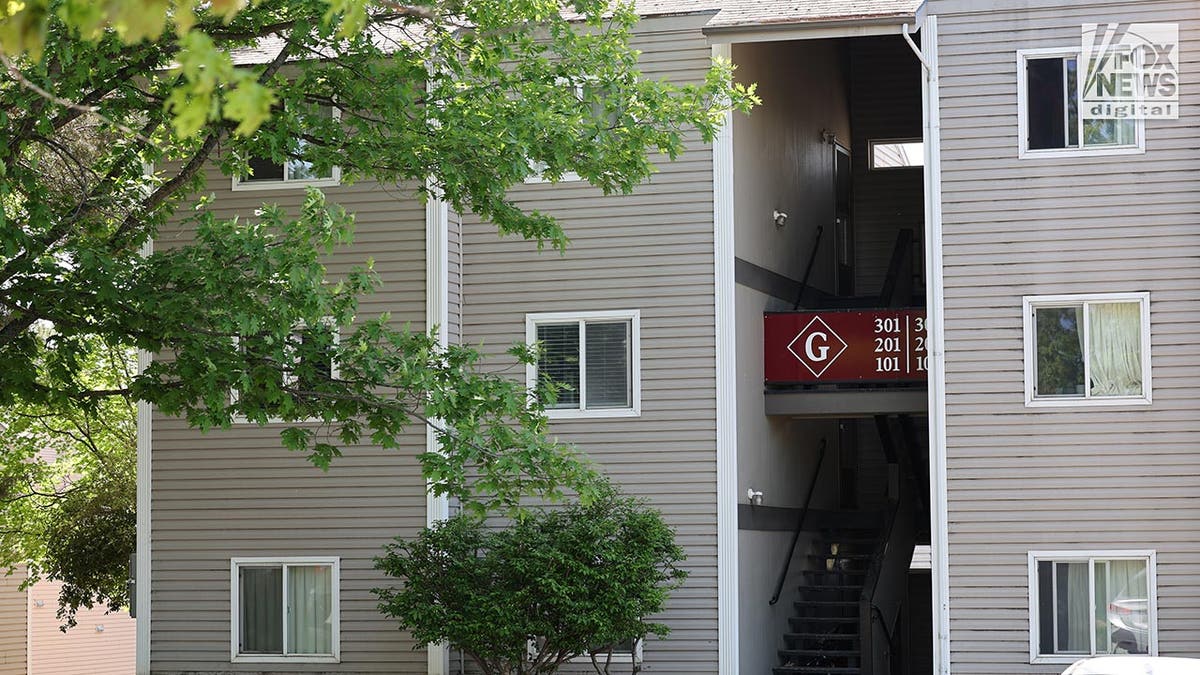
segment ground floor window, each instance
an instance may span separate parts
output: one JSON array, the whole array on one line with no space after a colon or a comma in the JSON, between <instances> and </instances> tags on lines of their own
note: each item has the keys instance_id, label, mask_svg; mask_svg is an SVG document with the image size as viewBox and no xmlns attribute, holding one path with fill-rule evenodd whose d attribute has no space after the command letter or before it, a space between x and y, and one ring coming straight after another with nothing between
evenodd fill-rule
<instances>
[{"instance_id":1,"label":"ground floor window","mask_svg":"<svg viewBox=\"0 0 1200 675\"><path fill-rule=\"evenodd\" d=\"M338 615L339 562L337 558L243 558L231 560L232 590L232 661L294 661L329 662L339 660Z\"/></svg>"},{"instance_id":2,"label":"ground floor window","mask_svg":"<svg viewBox=\"0 0 1200 675\"><path fill-rule=\"evenodd\" d=\"M1108 551L1104 552L1032 552L1029 557L1031 600L1031 662L1068 662L1081 656L1108 654L1155 654L1157 650L1155 581L1155 556L1153 551Z\"/></svg>"}]
</instances>

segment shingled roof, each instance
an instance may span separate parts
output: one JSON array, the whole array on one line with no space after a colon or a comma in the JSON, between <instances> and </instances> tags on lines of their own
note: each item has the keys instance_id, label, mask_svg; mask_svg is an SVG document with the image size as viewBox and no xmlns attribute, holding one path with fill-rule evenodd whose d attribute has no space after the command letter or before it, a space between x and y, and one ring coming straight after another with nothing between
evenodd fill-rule
<instances>
[{"instance_id":1,"label":"shingled roof","mask_svg":"<svg viewBox=\"0 0 1200 675\"><path fill-rule=\"evenodd\" d=\"M900 21L913 18L922 4L922 0L721 0L719 12L707 25L705 29L743 28L757 26L801 25L825 23ZM690 4L681 0L674 4Z\"/></svg>"},{"instance_id":2,"label":"shingled roof","mask_svg":"<svg viewBox=\"0 0 1200 675\"><path fill-rule=\"evenodd\" d=\"M752 29L756 27L813 26L826 23L839 24L858 22L869 23L911 21L925 0L636 0L635 9L642 17L712 14L705 27L706 31ZM261 64L270 61L283 46L284 40L275 34L261 39L255 47L245 47L234 50L233 57L235 65ZM420 30L419 26L374 25L370 28L373 40L387 51L388 45L415 39ZM311 54L296 56L288 60L311 58Z\"/></svg>"}]
</instances>

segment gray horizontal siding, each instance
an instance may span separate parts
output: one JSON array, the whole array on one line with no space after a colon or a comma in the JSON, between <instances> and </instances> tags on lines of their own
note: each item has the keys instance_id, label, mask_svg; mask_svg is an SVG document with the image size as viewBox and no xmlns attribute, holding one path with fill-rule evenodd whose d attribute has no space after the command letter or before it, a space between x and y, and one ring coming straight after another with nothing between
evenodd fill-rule
<instances>
[{"instance_id":1,"label":"gray horizontal siding","mask_svg":"<svg viewBox=\"0 0 1200 675\"><path fill-rule=\"evenodd\" d=\"M521 186L513 192L524 208L542 210L560 218L572 243L564 256L549 251L539 254L531 243L497 238L494 227L468 216L463 233L462 342L482 348L491 367L501 368L512 362L502 354L513 342L524 341L527 312L637 309L641 310L642 414L639 418L553 421L551 431L561 439L576 443L630 493L646 496L663 511L688 553L689 581L673 595L662 618L673 630L665 641L652 640L645 646L646 670L661 673L716 673L717 655L716 560L715 371L711 150L689 133L686 150L676 163L659 162L661 171L631 195L606 197L583 182ZM710 50L699 30L700 20L688 18L642 21L635 44L642 51L641 64L645 76L698 83L709 63Z\"/></svg>"},{"instance_id":2,"label":"gray horizontal siding","mask_svg":"<svg viewBox=\"0 0 1200 675\"><path fill-rule=\"evenodd\" d=\"M414 456L426 449L424 429L414 428L398 451L365 446L348 447L327 474L311 466L304 458L280 448L280 426L239 425L203 434L187 428L183 422L156 414L153 423L153 493L151 666L155 674L247 672L425 673L426 657L391 621L380 616L370 589L388 583L371 562L395 535L412 536L426 521L424 483ZM230 664L230 558L244 556L339 556L341 563L341 664ZM331 275L338 276L371 258L383 285L378 292L363 299L358 316L363 320L390 311L395 325L422 329L425 321L425 212L418 200L397 200L397 190L365 182L326 190L328 197L356 214L356 243L329 256L325 262ZM228 179L210 169L208 188L218 195L214 207L221 216L249 215L263 202L278 203L296 214L304 190L231 192ZM186 241L187 232L164 231L159 246Z\"/></svg>"},{"instance_id":3,"label":"gray horizontal siding","mask_svg":"<svg viewBox=\"0 0 1200 675\"><path fill-rule=\"evenodd\" d=\"M946 311L948 481L952 673L1058 673L1063 666L1029 666L1027 551L1039 549L1157 549L1160 650L1165 655L1194 655L1200 651L1200 548L1194 535L1200 522L1200 430L1195 414L1200 352L1194 337L1197 325L1200 190L1200 100L1193 76L1200 68L1200 8L1189 2L972 2L937 0L928 9L939 16ZM1179 21L1184 42L1181 120L1148 122L1145 155L1017 160L1016 49L1078 45L1081 22ZM1150 291L1154 402L1150 407L1027 409L1023 404L1021 295Z\"/></svg>"}]
</instances>

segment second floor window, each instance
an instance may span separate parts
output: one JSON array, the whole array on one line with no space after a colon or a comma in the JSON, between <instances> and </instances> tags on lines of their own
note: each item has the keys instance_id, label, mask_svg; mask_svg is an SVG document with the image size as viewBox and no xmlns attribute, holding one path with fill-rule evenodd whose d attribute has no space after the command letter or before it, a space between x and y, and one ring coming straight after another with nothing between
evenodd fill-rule
<instances>
[{"instance_id":1,"label":"second floor window","mask_svg":"<svg viewBox=\"0 0 1200 675\"><path fill-rule=\"evenodd\" d=\"M340 171L336 166L319 171L311 162L295 157L281 163L269 157L252 156L247 160L249 173L234 180L234 189L251 189L308 185L326 186L336 184L340 179ZM332 119L336 118L336 111L330 106L322 105L315 108L315 113L319 118ZM301 138L297 142L297 148L302 152L306 142Z\"/></svg>"},{"instance_id":2,"label":"second floor window","mask_svg":"<svg viewBox=\"0 0 1200 675\"><path fill-rule=\"evenodd\" d=\"M635 311L587 312L572 314L533 314L527 316L527 340L538 343L540 350L538 364L528 372L530 386L540 382L555 387L556 397L544 402L551 417L614 416L632 416L640 413L639 313Z\"/></svg>"},{"instance_id":3,"label":"second floor window","mask_svg":"<svg viewBox=\"0 0 1200 675\"><path fill-rule=\"evenodd\" d=\"M1141 121L1130 119L1102 119L1089 117L1081 101L1082 78L1087 77L1086 65L1078 48L1058 50L1031 50L1018 52L1018 102L1022 156L1078 151L1141 151L1142 131Z\"/></svg>"},{"instance_id":4,"label":"second floor window","mask_svg":"<svg viewBox=\"0 0 1200 675\"><path fill-rule=\"evenodd\" d=\"M1026 405L1055 405L1150 403L1149 294L1139 293L1025 297Z\"/></svg>"}]
</instances>

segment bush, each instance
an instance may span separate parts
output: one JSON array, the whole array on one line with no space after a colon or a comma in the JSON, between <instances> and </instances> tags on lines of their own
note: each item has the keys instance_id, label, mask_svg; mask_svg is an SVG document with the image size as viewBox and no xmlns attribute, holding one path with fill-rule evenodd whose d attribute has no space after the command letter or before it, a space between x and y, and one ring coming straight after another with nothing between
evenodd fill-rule
<instances>
[{"instance_id":1,"label":"bush","mask_svg":"<svg viewBox=\"0 0 1200 675\"><path fill-rule=\"evenodd\" d=\"M668 627L645 619L661 610L670 592L681 584L687 573L678 567L685 555L659 513L636 499L609 492L592 502L530 512L507 528L496 528L474 516L464 514L423 530L415 540L397 539L376 562L376 567L405 584L400 588L375 589L381 613L394 618L422 645L446 642L462 650L488 675L535 675L555 673L568 659L588 655L597 673L608 673L614 645L667 634Z\"/></svg>"}]
</instances>

